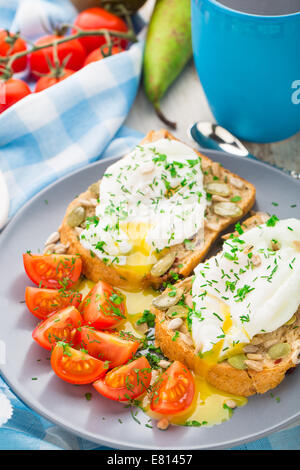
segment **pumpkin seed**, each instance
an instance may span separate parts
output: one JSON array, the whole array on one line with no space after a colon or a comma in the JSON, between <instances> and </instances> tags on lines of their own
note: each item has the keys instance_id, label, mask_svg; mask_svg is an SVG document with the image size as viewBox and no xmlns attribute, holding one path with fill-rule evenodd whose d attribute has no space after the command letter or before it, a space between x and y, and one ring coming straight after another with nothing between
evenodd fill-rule
<instances>
[{"instance_id":1,"label":"pumpkin seed","mask_svg":"<svg viewBox=\"0 0 300 470\"><path fill-rule=\"evenodd\" d=\"M228 363L233 367L236 369L241 370L243 370L247 368L245 363L246 357L246 355L244 354L237 354L239 355L235 355L229 358L228 359Z\"/></svg>"},{"instance_id":2,"label":"pumpkin seed","mask_svg":"<svg viewBox=\"0 0 300 470\"><path fill-rule=\"evenodd\" d=\"M168 254L164 256L156 263L152 266L151 273L152 276L159 277L166 273L173 264L175 260L176 256L176 252L169 252Z\"/></svg>"},{"instance_id":3,"label":"pumpkin seed","mask_svg":"<svg viewBox=\"0 0 300 470\"><path fill-rule=\"evenodd\" d=\"M93 183L93 184L88 187L90 188L88 188L90 192L98 198L99 196L99 182L97 182Z\"/></svg>"},{"instance_id":4,"label":"pumpkin seed","mask_svg":"<svg viewBox=\"0 0 300 470\"><path fill-rule=\"evenodd\" d=\"M188 313L188 309L182 305L174 305L168 309L166 313L169 317L174 318L186 318Z\"/></svg>"},{"instance_id":5,"label":"pumpkin seed","mask_svg":"<svg viewBox=\"0 0 300 470\"><path fill-rule=\"evenodd\" d=\"M214 211L217 215L225 217L238 217L242 216L243 212L241 208L236 204L231 202L219 202L214 205L213 208Z\"/></svg>"},{"instance_id":6,"label":"pumpkin seed","mask_svg":"<svg viewBox=\"0 0 300 470\"><path fill-rule=\"evenodd\" d=\"M291 349L288 343L277 343L269 348L268 353L271 359L278 359L283 357L289 354L291 350Z\"/></svg>"},{"instance_id":7,"label":"pumpkin seed","mask_svg":"<svg viewBox=\"0 0 300 470\"><path fill-rule=\"evenodd\" d=\"M295 323L296 319L296 315L295 314L290 318L291 319L284 324L287 325L291 325L291 324Z\"/></svg>"},{"instance_id":8,"label":"pumpkin seed","mask_svg":"<svg viewBox=\"0 0 300 470\"><path fill-rule=\"evenodd\" d=\"M183 294L183 289L179 288L177 288L175 292L176 292L174 296L170 296L169 293L171 292L165 292L153 300L152 303L155 307L162 310L166 310L172 306L177 304L179 300Z\"/></svg>"},{"instance_id":9,"label":"pumpkin seed","mask_svg":"<svg viewBox=\"0 0 300 470\"><path fill-rule=\"evenodd\" d=\"M75 227L81 225L82 223L85 219L86 213L84 207L80 206L76 206L68 215L67 218L67 222L69 226L74 228Z\"/></svg>"},{"instance_id":10,"label":"pumpkin seed","mask_svg":"<svg viewBox=\"0 0 300 470\"><path fill-rule=\"evenodd\" d=\"M222 183L212 182L214 183L209 183L205 188L207 192L211 194L220 196L227 197L230 195L230 188L228 184Z\"/></svg>"}]
</instances>

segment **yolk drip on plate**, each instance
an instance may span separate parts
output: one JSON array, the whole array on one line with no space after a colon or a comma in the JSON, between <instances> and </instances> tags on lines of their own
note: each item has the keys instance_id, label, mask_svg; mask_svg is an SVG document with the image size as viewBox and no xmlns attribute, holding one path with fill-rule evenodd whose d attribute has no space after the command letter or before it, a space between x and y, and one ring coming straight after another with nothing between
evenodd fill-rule
<instances>
[{"instance_id":1,"label":"yolk drip on plate","mask_svg":"<svg viewBox=\"0 0 300 470\"><path fill-rule=\"evenodd\" d=\"M177 425L205 425L209 426L222 423L230 418L232 414L231 409L225 404L229 400L234 400L238 407L243 406L247 403L247 398L233 395L221 391L208 384L205 378L208 369L218 361L223 342L221 339L212 350L204 354L202 358L203 368L200 375L194 375L196 388L195 396L192 404L188 410L182 413L171 416L167 416L170 422ZM136 322L140 318L145 310L149 310L153 299L158 293L149 287L148 289L132 292L119 289L126 296L127 315L127 319L122 322L117 329L126 331L138 337L142 337L143 333L136 327ZM78 291L85 296L94 285L94 282L84 279L78 287ZM223 325L224 332L229 331L232 325L229 311L224 304L223 314L225 319ZM156 419L164 417L151 411L145 396L142 404L145 409L147 414ZM238 354L241 349L242 345L236 345L227 355Z\"/></svg>"}]
</instances>

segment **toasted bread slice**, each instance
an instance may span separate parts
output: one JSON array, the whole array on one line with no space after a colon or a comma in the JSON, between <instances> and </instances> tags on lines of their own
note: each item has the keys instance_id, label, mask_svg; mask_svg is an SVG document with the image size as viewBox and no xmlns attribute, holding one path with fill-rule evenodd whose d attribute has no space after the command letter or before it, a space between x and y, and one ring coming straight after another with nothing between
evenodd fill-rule
<instances>
[{"instance_id":1,"label":"toasted bread slice","mask_svg":"<svg viewBox=\"0 0 300 470\"><path fill-rule=\"evenodd\" d=\"M241 219L251 208L255 201L255 187L244 179L223 168L220 164L211 160L207 157L196 152L202 158L202 168L204 176L204 186L212 189L211 203L208 207L205 219L204 236L196 234L187 248L186 244L175 245L169 250L176 255L173 265L168 267L168 271L159 276L147 273L142 282L142 287L150 286L159 287L170 275L170 271L177 273L182 277L188 276L199 262L203 259L218 236L230 225ZM96 198L100 195L95 194L95 188L93 184L89 189L71 202L68 207L60 229L60 235L62 243L67 245L69 254L80 254L83 262L83 274L89 279L95 282L101 279L115 286L130 290L136 283L134 278L114 265L108 265L83 247L79 240L80 227L71 227L68 222L68 216L75 207L84 206L85 217L94 217ZM168 131L163 129L157 132L151 131L141 143L142 144L154 142L162 138L175 139ZM220 188L220 184L227 188L228 196L226 197L216 194ZM87 206L90 200L91 205Z\"/></svg>"},{"instance_id":2,"label":"toasted bread slice","mask_svg":"<svg viewBox=\"0 0 300 470\"><path fill-rule=\"evenodd\" d=\"M153 307L153 312L156 316L155 329L155 336L157 344L165 355L171 360L179 360L196 373L204 375L209 383L219 389L231 394L242 396L249 396L259 393L264 393L278 385L284 378L287 371L295 367L299 363L300 345L300 307L293 318L293 323L284 325L270 333L260 334L253 337L251 343L244 348L247 355L247 368L243 370L234 368L227 360L214 364L207 364L199 356L193 345L191 337L185 324L180 327L179 334L175 337L175 331L168 327L170 320L165 311ZM279 343L287 343L290 347L287 355L279 359L271 359L268 354L269 347ZM192 284L192 279L188 278L174 285L184 290L187 305L191 299L190 292ZM243 228L248 229L265 221L263 214L259 214L249 218L243 224Z\"/></svg>"}]
</instances>

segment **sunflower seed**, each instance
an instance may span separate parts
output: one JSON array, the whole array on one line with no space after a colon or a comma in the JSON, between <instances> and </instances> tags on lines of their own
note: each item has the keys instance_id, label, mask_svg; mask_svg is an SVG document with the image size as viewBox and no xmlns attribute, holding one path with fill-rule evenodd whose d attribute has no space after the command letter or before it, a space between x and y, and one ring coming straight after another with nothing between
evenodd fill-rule
<instances>
[{"instance_id":1,"label":"sunflower seed","mask_svg":"<svg viewBox=\"0 0 300 470\"><path fill-rule=\"evenodd\" d=\"M247 359L251 360L258 361L263 359L263 355L254 353L248 353L247 355Z\"/></svg>"},{"instance_id":2,"label":"sunflower seed","mask_svg":"<svg viewBox=\"0 0 300 470\"><path fill-rule=\"evenodd\" d=\"M47 239L45 243L45 246L56 243L57 242L60 240L60 235L58 231L56 231L52 233Z\"/></svg>"},{"instance_id":3,"label":"sunflower seed","mask_svg":"<svg viewBox=\"0 0 300 470\"><path fill-rule=\"evenodd\" d=\"M238 189L242 189L244 186L244 182L241 180L237 178L233 177L231 177L230 180L230 184L237 188Z\"/></svg>"},{"instance_id":4,"label":"sunflower seed","mask_svg":"<svg viewBox=\"0 0 300 470\"><path fill-rule=\"evenodd\" d=\"M61 243L56 245L55 250L54 252L58 254L65 254L68 248L69 248L69 244L66 245Z\"/></svg>"},{"instance_id":5,"label":"sunflower seed","mask_svg":"<svg viewBox=\"0 0 300 470\"><path fill-rule=\"evenodd\" d=\"M243 351L246 353L254 353L258 351L258 347L254 345L250 344L244 346Z\"/></svg>"},{"instance_id":6,"label":"sunflower seed","mask_svg":"<svg viewBox=\"0 0 300 470\"><path fill-rule=\"evenodd\" d=\"M168 325L168 329L173 330L178 330L181 325L182 325L183 321L181 318L175 318L170 321L169 321Z\"/></svg>"},{"instance_id":7,"label":"sunflower seed","mask_svg":"<svg viewBox=\"0 0 300 470\"><path fill-rule=\"evenodd\" d=\"M182 333L181 331L179 334L180 335L180 339L186 344L190 346L194 346L192 345L194 344L192 339L190 335Z\"/></svg>"},{"instance_id":8,"label":"sunflower seed","mask_svg":"<svg viewBox=\"0 0 300 470\"><path fill-rule=\"evenodd\" d=\"M78 202L82 207L96 207L97 205L97 201L94 199L88 199L90 200L84 199L79 199Z\"/></svg>"},{"instance_id":9,"label":"sunflower seed","mask_svg":"<svg viewBox=\"0 0 300 470\"><path fill-rule=\"evenodd\" d=\"M257 371L261 371L263 368L263 364L260 362L252 360L245 360L245 365L250 369Z\"/></svg>"},{"instance_id":10,"label":"sunflower seed","mask_svg":"<svg viewBox=\"0 0 300 470\"><path fill-rule=\"evenodd\" d=\"M161 360L158 362L158 366L164 369L166 369L170 366L171 362L166 360Z\"/></svg>"},{"instance_id":11,"label":"sunflower seed","mask_svg":"<svg viewBox=\"0 0 300 470\"><path fill-rule=\"evenodd\" d=\"M227 399L225 403L226 405L226 406L232 409L236 408L237 406L236 402L234 400L230 399L228 399L228 401Z\"/></svg>"},{"instance_id":12,"label":"sunflower seed","mask_svg":"<svg viewBox=\"0 0 300 470\"><path fill-rule=\"evenodd\" d=\"M46 246L45 247L43 253L44 254L50 254L54 253L56 246L56 244L52 243L54 244L50 244Z\"/></svg>"}]
</instances>

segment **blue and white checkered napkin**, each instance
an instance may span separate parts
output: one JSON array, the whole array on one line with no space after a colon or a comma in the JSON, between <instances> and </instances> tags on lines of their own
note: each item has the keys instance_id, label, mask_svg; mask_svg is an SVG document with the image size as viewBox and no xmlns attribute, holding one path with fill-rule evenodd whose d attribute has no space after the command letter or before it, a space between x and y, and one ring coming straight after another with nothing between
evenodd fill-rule
<instances>
[{"instance_id":1,"label":"blue and white checkered napkin","mask_svg":"<svg viewBox=\"0 0 300 470\"><path fill-rule=\"evenodd\" d=\"M14 214L27 200L47 185L66 174L104 156L104 151L116 136L131 107L137 91L141 72L143 43L138 42L122 53L88 65L62 82L40 93L29 95L0 115L0 168L3 172L9 188L11 200L10 216ZM70 22L76 13L71 4L66 0L0 0L0 27L8 27L11 21L13 30L20 30L23 36L34 38L43 31L42 25L46 23L48 11L52 23ZM121 134L125 152L133 143L132 133L123 129Z\"/></svg>"},{"instance_id":2,"label":"blue and white checkered napkin","mask_svg":"<svg viewBox=\"0 0 300 470\"><path fill-rule=\"evenodd\" d=\"M0 116L0 167L4 173L11 194L11 207L10 216L14 214L27 200L48 184L71 171L98 159L114 155L121 155L134 146L140 139L140 135L121 126L133 102L139 82L142 57L142 44L132 45L128 51L88 66L54 87L36 95L27 97ZM31 410L17 398L0 378L0 449L104 449L95 444L84 440L54 425ZM42 24L72 21L76 12L68 0L0 0L0 28L19 30L30 39L34 39L42 33ZM239 449L300 449L300 426L292 430L281 432L255 442L239 447Z\"/></svg>"}]
</instances>

